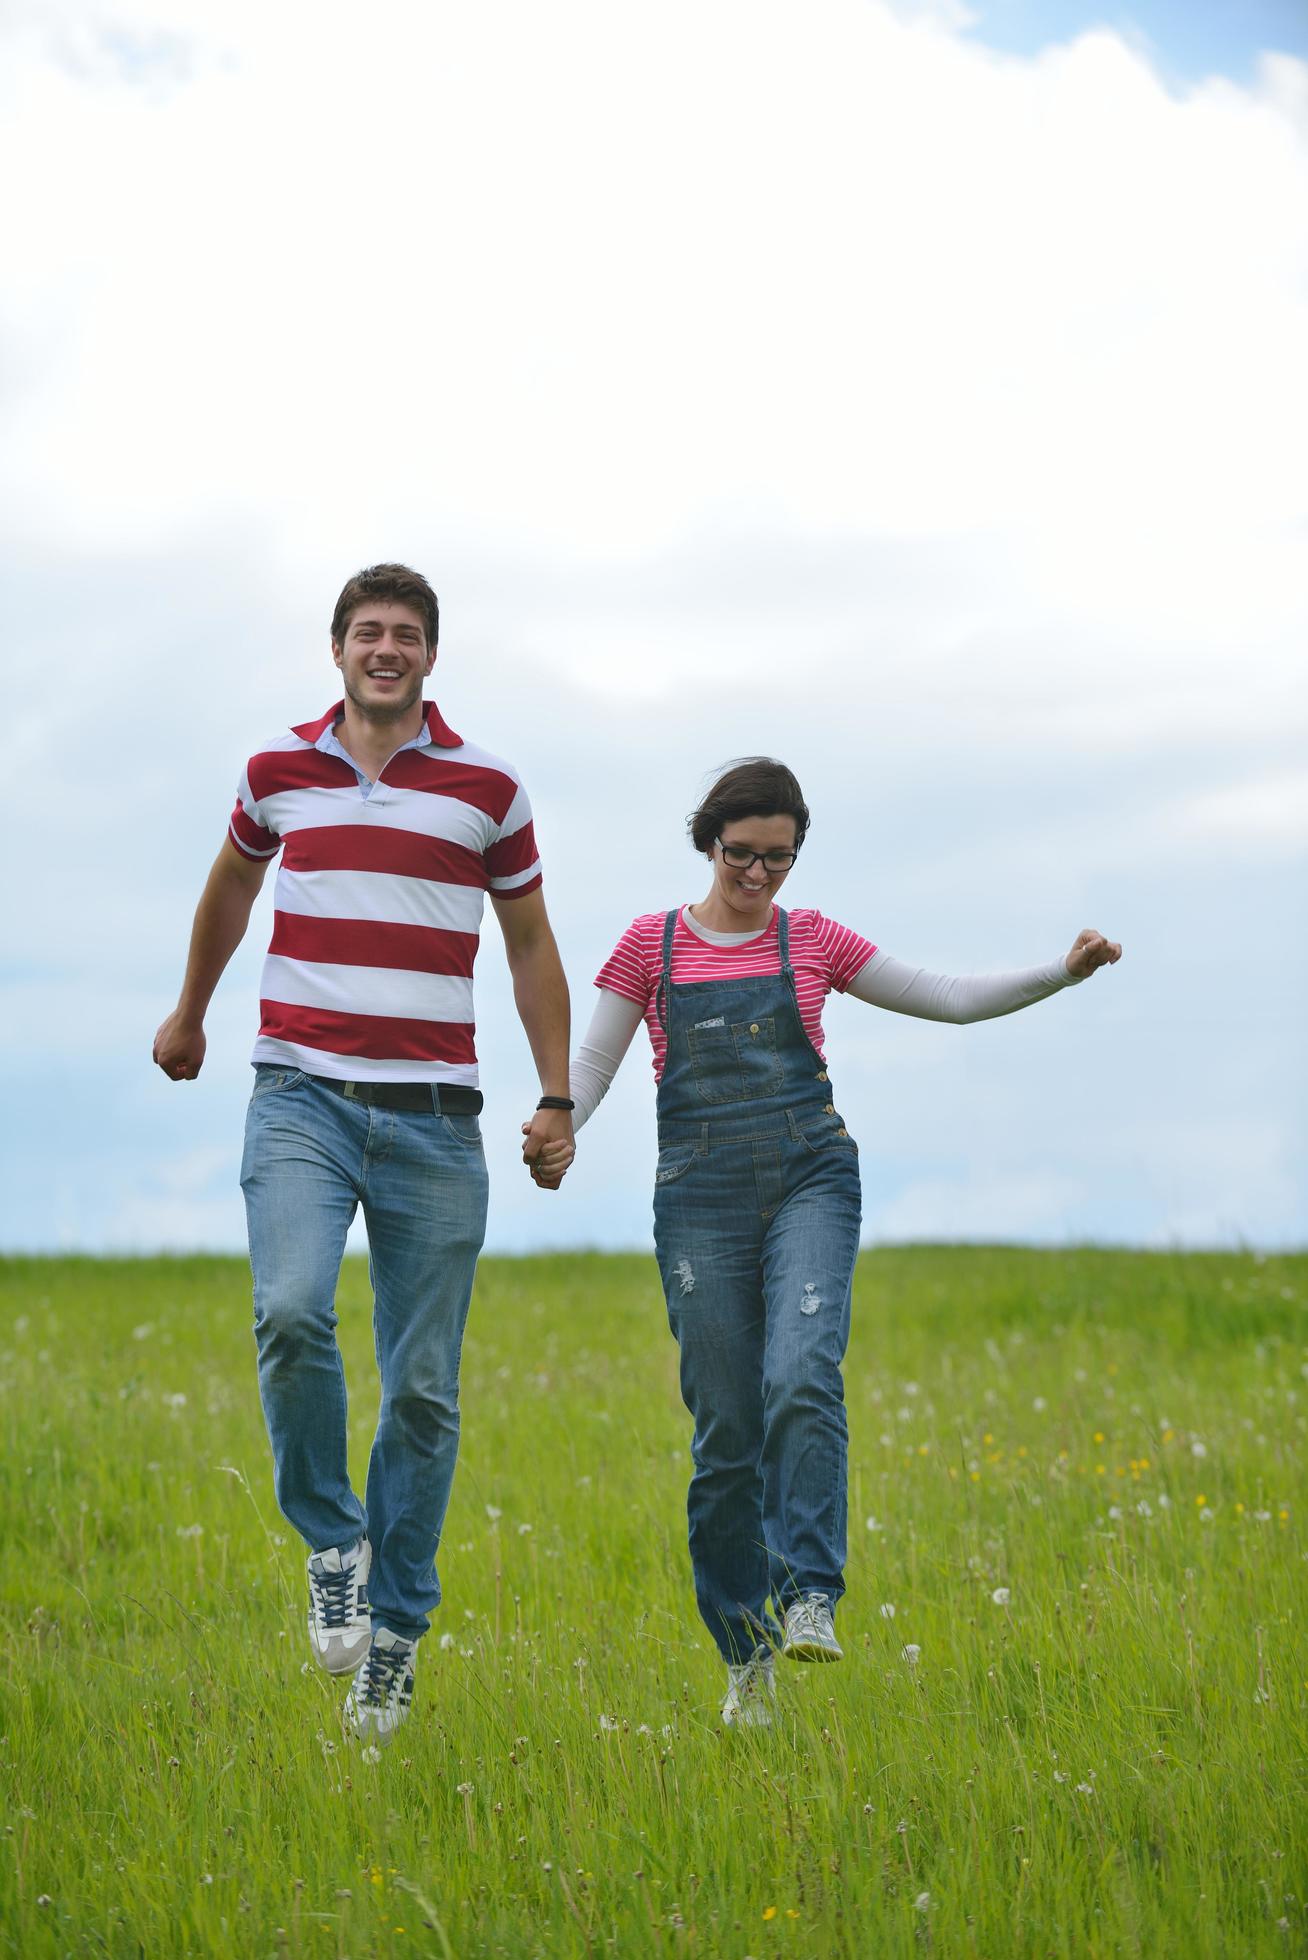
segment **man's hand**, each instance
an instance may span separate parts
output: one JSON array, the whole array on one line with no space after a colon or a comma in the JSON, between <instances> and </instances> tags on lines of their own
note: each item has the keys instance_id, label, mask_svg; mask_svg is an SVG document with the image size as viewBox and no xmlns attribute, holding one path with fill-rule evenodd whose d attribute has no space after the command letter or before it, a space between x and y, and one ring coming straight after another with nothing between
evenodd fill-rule
<instances>
[{"instance_id":1,"label":"man's hand","mask_svg":"<svg viewBox=\"0 0 1308 1960\"><path fill-rule=\"evenodd\" d=\"M195 915L185 975L177 1006L159 1027L153 1046L153 1060L172 1081L196 1079L204 1062L206 1047L203 1019L217 982L246 931L252 907L268 868L268 860L250 861L227 839L213 864Z\"/></svg>"},{"instance_id":2,"label":"man's hand","mask_svg":"<svg viewBox=\"0 0 1308 1960\"><path fill-rule=\"evenodd\" d=\"M536 1111L531 1121L522 1125L523 1142L523 1160L540 1189L557 1190L575 1156L571 1111L546 1109Z\"/></svg>"},{"instance_id":3,"label":"man's hand","mask_svg":"<svg viewBox=\"0 0 1308 1960\"><path fill-rule=\"evenodd\" d=\"M174 1011L159 1027L153 1045L153 1060L172 1081L192 1080L197 1077L203 1064L207 1046L203 1025L183 1019L179 1011Z\"/></svg>"},{"instance_id":4,"label":"man's hand","mask_svg":"<svg viewBox=\"0 0 1308 1960\"><path fill-rule=\"evenodd\" d=\"M1122 951L1120 943L1111 942L1095 929L1087 929L1079 933L1071 949L1065 957L1067 967L1073 978L1084 978L1106 964L1116 963L1120 959Z\"/></svg>"}]
</instances>

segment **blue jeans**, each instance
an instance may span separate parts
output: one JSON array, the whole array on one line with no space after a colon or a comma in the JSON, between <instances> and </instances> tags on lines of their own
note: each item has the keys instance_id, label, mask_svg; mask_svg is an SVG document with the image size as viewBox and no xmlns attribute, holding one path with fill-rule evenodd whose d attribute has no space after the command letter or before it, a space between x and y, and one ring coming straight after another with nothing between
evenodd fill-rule
<instances>
[{"instance_id":1,"label":"blue jeans","mask_svg":"<svg viewBox=\"0 0 1308 1960\"><path fill-rule=\"evenodd\" d=\"M756 1117L733 1115L695 1125L662 1124L655 1196L655 1240L672 1331L679 1342L681 1391L694 1420L688 1518L697 1600L702 1617L729 1663L746 1659L768 1628L767 1601L782 1611L809 1591L825 1592L834 1608L844 1591L847 1491L847 1433L841 1365L849 1337L852 1280L861 1216L856 1147L833 1114L770 1110Z\"/></svg>"},{"instance_id":2,"label":"blue jeans","mask_svg":"<svg viewBox=\"0 0 1308 1960\"><path fill-rule=\"evenodd\" d=\"M277 1502L313 1552L348 1546L367 1534L374 1550L369 1592L374 1623L408 1638L421 1636L440 1597L435 1556L452 1483L459 1438L458 1382L461 1342L486 1221L487 1178L477 1117L382 1109L351 1102L299 1071L260 1065L247 1115L242 1173L253 1275L259 1389L272 1449ZM347 1403L334 1300L347 1231L360 1205L367 1221L381 1405L368 1471L365 1508L351 1488L347 1466Z\"/></svg>"}]
</instances>

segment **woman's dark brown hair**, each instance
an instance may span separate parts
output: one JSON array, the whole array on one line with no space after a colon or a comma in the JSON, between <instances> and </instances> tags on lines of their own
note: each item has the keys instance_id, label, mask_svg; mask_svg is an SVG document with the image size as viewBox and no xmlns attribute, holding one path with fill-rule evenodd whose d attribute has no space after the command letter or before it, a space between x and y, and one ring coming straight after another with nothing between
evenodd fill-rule
<instances>
[{"instance_id":1,"label":"woman's dark brown hair","mask_svg":"<svg viewBox=\"0 0 1308 1960\"><path fill-rule=\"evenodd\" d=\"M795 850L802 845L811 817L795 775L782 763L770 757L747 757L735 763L719 777L686 822L695 850L709 853L725 824L751 816L791 816L795 821Z\"/></svg>"}]
</instances>

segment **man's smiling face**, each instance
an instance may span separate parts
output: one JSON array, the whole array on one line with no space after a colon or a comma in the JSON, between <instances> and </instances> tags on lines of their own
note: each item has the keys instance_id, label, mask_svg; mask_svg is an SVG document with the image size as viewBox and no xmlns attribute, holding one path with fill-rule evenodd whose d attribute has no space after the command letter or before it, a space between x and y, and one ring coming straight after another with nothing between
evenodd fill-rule
<instances>
[{"instance_id":1,"label":"man's smiling face","mask_svg":"<svg viewBox=\"0 0 1308 1960\"><path fill-rule=\"evenodd\" d=\"M350 617L343 643L333 642L333 657L342 675L346 695L360 713L375 721L405 717L421 700L423 682L432 670L437 653L427 647L424 620L417 610L397 602L374 601L361 603Z\"/></svg>"}]
</instances>

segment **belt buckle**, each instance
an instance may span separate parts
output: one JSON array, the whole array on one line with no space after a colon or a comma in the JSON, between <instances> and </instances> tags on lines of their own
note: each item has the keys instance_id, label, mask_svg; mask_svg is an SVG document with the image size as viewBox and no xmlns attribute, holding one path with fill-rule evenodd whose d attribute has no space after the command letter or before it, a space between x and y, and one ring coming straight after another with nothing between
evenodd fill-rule
<instances>
[{"instance_id":1,"label":"belt buckle","mask_svg":"<svg viewBox=\"0 0 1308 1960\"><path fill-rule=\"evenodd\" d=\"M343 1086L343 1094L346 1099L358 1101L367 1104L371 1099L367 1092L370 1085L353 1081L346 1081Z\"/></svg>"}]
</instances>

